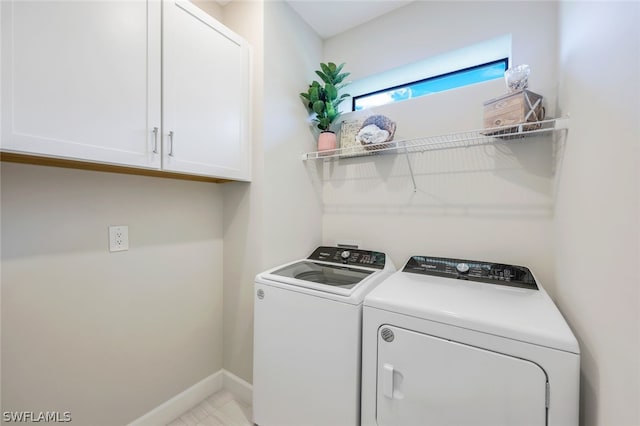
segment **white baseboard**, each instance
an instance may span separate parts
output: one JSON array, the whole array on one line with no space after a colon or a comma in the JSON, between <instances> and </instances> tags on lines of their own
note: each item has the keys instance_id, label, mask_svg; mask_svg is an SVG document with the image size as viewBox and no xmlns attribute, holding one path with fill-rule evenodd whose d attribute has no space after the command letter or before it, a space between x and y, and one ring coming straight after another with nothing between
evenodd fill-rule
<instances>
[{"instance_id":1,"label":"white baseboard","mask_svg":"<svg viewBox=\"0 0 640 426\"><path fill-rule=\"evenodd\" d=\"M223 385L224 370L220 370L185 390L162 404L141 417L132 422L127 426L151 426L166 425L205 399L210 395L222 389Z\"/></svg>"},{"instance_id":2,"label":"white baseboard","mask_svg":"<svg viewBox=\"0 0 640 426\"><path fill-rule=\"evenodd\" d=\"M223 369L222 369L206 378L180 393L144 415L130 423L128 426L151 426L166 425L204 400L210 395L223 389L228 390L238 400L250 405L252 404L252 385L235 375Z\"/></svg>"},{"instance_id":3,"label":"white baseboard","mask_svg":"<svg viewBox=\"0 0 640 426\"><path fill-rule=\"evenodd\" d=\"M225 370L221 370L223 373L223 388L233 394L237 400L249 405L252 405L252 385L244 380L240 378L232 373Z\"/></svg>"}]
</instances>

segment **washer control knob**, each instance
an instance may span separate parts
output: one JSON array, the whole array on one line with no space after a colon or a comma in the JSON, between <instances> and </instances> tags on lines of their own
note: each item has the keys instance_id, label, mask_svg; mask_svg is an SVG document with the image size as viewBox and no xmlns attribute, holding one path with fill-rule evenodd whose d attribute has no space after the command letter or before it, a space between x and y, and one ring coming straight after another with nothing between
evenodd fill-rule
<instances>
[{"instance_id":1,"label":"washer control knob","mask_svg":"<svg viewBox=\"0 0 640 426\"><path fill-rule=\"evenodd\" d=\"M341 253L341 255L342 259L346 261L351 255L350 251L346 250Z\"/></svg>"},{"instance_id":2,"label":"washer control knob","mask_svg":"<svg viewBox=\"0 0 640 426\"><path fill-rule=\"evenodd\" d=\"M461 263L457 264L456 268L459 273L464 274L468 273L470 268L469 269L469 265L465 263Z\"/></svg>"}]
</instances>

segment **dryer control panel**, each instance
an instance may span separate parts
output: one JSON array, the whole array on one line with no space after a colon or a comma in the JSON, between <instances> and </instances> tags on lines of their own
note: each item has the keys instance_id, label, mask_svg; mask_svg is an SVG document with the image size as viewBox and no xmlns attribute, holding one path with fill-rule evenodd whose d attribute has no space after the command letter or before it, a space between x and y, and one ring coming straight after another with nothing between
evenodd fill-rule
<instances>
[{"instance_id":1,"label":"dryer control panel","mask_svg":"<svg viewBox=\"0 0 640 426\"><path fill-rule=\"evenodd\" d=\"M421 256L413 256L404 267L403 272L407 272L480 282L538 290L538 287L535 279L528 268L521 266L460 259L445 258Z\"/></svg>"},{"instance_id":2,"label":"dryer control panel","mask_svg":"<svg viewBox=\"0 0 640 426\"><path fill-rule=\"evenodd\" d=\"M372 251L339 247L319 247L307 258L310 260L318 260L328 262L353 265L379 269L383 269L385 265L386 257L384 253Z\"/></svg>"}]
</instances>

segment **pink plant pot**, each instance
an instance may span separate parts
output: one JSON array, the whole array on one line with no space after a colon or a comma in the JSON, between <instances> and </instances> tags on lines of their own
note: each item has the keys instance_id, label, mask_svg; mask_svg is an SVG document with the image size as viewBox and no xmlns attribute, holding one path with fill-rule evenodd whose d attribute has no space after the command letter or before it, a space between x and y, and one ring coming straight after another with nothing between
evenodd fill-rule
<instances>
[{"instance_id":1,"label":"pink plant pot","mask_svg":"<svg viewBox=\"0 0 640 426\"><path fill-rule=\"evenodd\" d=\"M327 131L320 133L318 140L318 151L335 150L337 145L337 139L335 133Z\"/></svg>"}]
</instances>

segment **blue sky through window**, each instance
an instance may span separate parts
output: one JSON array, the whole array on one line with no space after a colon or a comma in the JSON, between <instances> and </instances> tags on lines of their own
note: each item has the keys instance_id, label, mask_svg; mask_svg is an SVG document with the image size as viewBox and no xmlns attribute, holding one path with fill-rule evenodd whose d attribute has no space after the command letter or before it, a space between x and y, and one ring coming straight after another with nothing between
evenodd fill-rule
<instances>
[{"instance_id":1,"label":"blue sky through window","mask_svg":"<svg viewBox=\"0 0 640 426\"><path fill-rule=\"evenodd\" d=\"M509 62L506 58L501 60L488 63L465 69L460 70L411 83L358 96L353 98L353 110L356 111L379 105L396 102L469 85L486 81L502 78Z\"/></svg>"}]
</instances>

